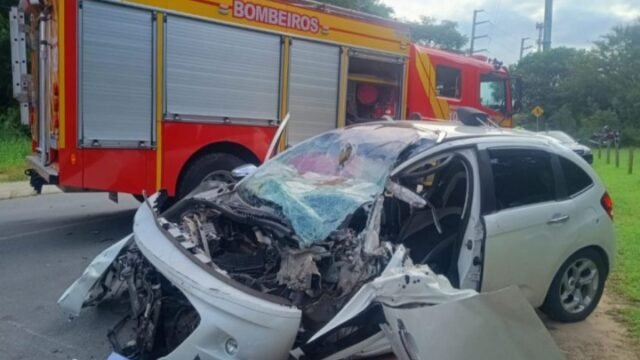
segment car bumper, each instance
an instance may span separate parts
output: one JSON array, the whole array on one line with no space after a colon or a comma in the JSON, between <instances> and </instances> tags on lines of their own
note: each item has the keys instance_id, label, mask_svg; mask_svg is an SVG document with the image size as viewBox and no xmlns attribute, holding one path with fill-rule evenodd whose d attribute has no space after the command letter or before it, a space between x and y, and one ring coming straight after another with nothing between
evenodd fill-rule
<instances>
[{"instance_id":1,"label":"car bumper","mask_svg":"<svg viewBox=\"0 0 640 360\"><path fill-rule=\"evenodd\" d=\"M254 358L257 353L264 359L286 359L296 337L300 325L301 313L297 308L276 303L250 295L213 276L195 263L186 255L176 249L176 245L167 239L156 223L154 214L149 206L142 205L136 214L134 224L135 242L142 253L151 264L186 296L200 316L200 323L190 336L172 352L162 359L193 359L198 358L204 360L238 358ZM225 348L225 344L230 341L237 343L237 352L231 355Z\"/></svg>"}]
</instances>

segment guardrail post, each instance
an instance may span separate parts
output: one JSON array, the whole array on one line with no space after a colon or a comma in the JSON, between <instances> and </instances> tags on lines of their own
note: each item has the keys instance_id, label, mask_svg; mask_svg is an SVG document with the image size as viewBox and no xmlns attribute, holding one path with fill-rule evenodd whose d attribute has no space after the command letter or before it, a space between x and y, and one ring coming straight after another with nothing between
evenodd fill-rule
<instances>
[{"instance_id":1,"label":"guardrail post","mask_svg":"<svg viewBox=\"0 0 640 360\"><path fill-rule=\"evenodd\" d=\"M615 164L616 168L619 168L620 159L619 154L619 148L617 145L615 148Z\"/></svg>"},{"instance_id":2,"label":"guardrail post","mask_svg":"<svg viewBox=\"0 0 640 360\"><path fill-rule=\"evenodd\" d=\"M602 157L602 145L600 144L598 144L598 159L601 159Z\"/></svg>"},{"instance_id":3,"label":"guardrail post","mask_svg":"<svg viewBox=\"0 0 640 360\"><path fill-rule=\"evenodd\" d=\"M630 148L629 153L629 161L628 170L628 174L631 175L633 174L634 156L634 148Z\"/></svg>"},{"instance_id":4,"label":"guardrail post","mask_svg":"<svg viewBox=\"0 0 640 360\"><path fill-rule=\"evenodd\" d=\"M610 157L610 148L611 150L610 142L608 145L607 143L606 160L606 164L609 165L610 163L611 158Z\"/></svg>"}]
</instances>

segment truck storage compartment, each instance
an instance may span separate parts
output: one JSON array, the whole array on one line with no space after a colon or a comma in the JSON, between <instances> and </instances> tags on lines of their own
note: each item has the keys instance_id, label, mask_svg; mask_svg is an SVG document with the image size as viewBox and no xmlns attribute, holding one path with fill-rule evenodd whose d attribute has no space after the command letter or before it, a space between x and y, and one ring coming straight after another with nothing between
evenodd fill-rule
<instances>
[{"instance_id":1,"label":"truck storage compartment","mask_svg":"<svg viewBox=\"0 0 640 360\"><path fill-rule=\"evenodd\" d=\"M166 27L166 112L173 120L213 120L237 122L248 122L277 120L279 107L281 50L281 40L280 36L176 16L168 16Z\"/></svg>"},{"instance_id":2,"label":"truck storage compartment","mask_svg":"<svg viewBox=\"0 0 640 360\"><path fill-rule=\"evenodd\" d=\"M80 122L80 145L87 147L147 148L153 146L153 107L154 82L153 78L154 60L154 20L152 11L94 1L83 1L80 11L80 67L79 71L80 81Z\"/></svg>"},{"instance_id":3,"label":"truck storage compartment","mask_svg":"<svg viewBox=\"0 0 640 360\"><path fill-rule=\"evenodd\" d=\"M400 118L401 111L403 78L404 74L404 58L374 55L356 51L352 51L349 59L346 124L350 124L381 119L387 117L396 119Z\"/></svg>"}]
</instances>

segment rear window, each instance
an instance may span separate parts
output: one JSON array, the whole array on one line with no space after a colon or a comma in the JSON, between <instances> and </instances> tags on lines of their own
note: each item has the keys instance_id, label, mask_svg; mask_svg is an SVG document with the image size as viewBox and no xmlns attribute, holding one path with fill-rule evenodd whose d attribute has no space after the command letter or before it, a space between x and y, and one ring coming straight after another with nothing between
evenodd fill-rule
<instances>
[{"instance_id":1,"label":"rear window","mask_svg":"<svg viewBox=\"0 0 640 360\"><path fill-rule=\"evenodd\" d=\"M593 180L585 171L572 161L563 157L560 157L560 161L564 178L566 183L567 193L570 198L582 192L588 188L593 184Z\"/></svg>"},{"instance_id":2,"label":"rear window","mask_svg":"<svg viewBox=\"0 0 640 360\"><path fill-rule=\"evenodd\" d=\"M511 149L489 150L494 182L494 186L496 201L496 210L500 210L539 203L555 200L556 194L555 180L549 153L537 150Z\"/></svg>"}]
</instances>

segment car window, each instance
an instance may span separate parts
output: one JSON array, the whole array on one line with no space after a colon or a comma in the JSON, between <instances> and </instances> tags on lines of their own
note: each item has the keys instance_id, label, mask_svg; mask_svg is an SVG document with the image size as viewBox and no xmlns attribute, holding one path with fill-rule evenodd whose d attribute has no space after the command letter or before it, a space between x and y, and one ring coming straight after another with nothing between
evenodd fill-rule
<instances>
[{"instance_id":1,"label":"car window","mask_svg":"<svg viewBox=\"0 0 640 360\"><path fill-rule=\"evenodd\" d=\"M500 210L554 200L556 192L554 175L549 153L538 150L516 149L494 149L489 151L494 183L496 202L496 210Z\"/></svg>"},{"instance_id":2,"label":"car window","mask_svg":"<svg viewBox=\"0 0 640 360\"><path fill-rule=\"evenodd\" d=\"M455 68L446 66L438 65L436 68L436 85L438 96L453 98L461 98L461 73L460 69Z\"/></svg>"},{"instance_id":3,"label":"car window","mask_svg":"<svg viewBox=\"0 0 640 360\"><path fill-rule=\"evenodd\" d=\"M581 192L592 185L593 181L591 177L583 170L576 164L572 161L563 157L560 157L560 161L565 181L568 196L571 197Z\"/></svg>"}]
</instances>

